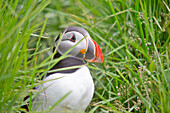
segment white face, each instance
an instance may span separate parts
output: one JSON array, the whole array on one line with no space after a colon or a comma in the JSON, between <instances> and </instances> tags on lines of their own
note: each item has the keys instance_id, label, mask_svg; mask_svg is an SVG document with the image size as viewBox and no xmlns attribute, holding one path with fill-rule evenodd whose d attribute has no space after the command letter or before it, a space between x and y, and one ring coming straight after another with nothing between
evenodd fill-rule
<instances>
[{"instance_id":1,"label":"white face","mask_svg":"<svg viewBox=\"0 0 170 113\"><path fill-rule=\"evenodd\" d=\"M79 57L83 57L84 58L85 56L86 55L79 52L83 49L87 50L87 45L88 47L87 43L87 39L86 38L88 37L84 37L81 33L74 31L70 31L72 32L68 32L62 35L62 38L58 48L58 52L61 54L63 54L68 51L71 47L75 46L69 53L67 54L72 56L75 57L78 55ZM58 44L59 40L56 42L56 46ZM79 40L84 39L81 41ZM76 44L77 44L76 47L75 45Z\"/></svg>"}]
</instances>

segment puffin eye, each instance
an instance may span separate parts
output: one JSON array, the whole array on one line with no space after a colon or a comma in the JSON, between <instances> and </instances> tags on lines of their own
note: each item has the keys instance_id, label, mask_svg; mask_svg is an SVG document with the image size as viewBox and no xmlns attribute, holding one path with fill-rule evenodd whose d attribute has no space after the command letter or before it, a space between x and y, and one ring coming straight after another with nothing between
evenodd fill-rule
<instances>
[{"instance_id":1,"label":"puffin eye","mask_svg":"<svg viewBox=\"0 0 170 113\"><path fill-rule=\"evenodd\" d=\"M71 37L70 41L75 42L76 42L76 38L74 34L73 33L72 39Z\"/></svg>"}]
</instances>

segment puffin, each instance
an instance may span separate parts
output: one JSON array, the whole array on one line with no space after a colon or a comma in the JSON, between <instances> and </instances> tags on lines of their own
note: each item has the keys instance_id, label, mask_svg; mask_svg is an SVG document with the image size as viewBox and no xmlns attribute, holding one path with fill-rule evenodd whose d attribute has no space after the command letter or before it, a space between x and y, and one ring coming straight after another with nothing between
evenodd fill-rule
<instances>
[{"instance_id":1,"label":"puffin","mask_svg":"<svg viewBox=\"0 0 170 113\"><path fill-rule=\"evenodd\" d=\"M67 53L67 57L61 60L56 64L49 70L54 70L74 66L78 66L78 67L70 69L49 73L48 73L44 76L42 80L43 82L39 85L35 87L35 90L39 93L32 103L32 110L35 111L41 112L45 112L50 109L49 113L84 113L86 109L91 101L94 93L94 83L92 77L88 68L85 61L90 62L97 62L102 63L103 61L103 56L102 51L98 44L92 39L87 31L83 28L81 27L71 26L66 28L60 33L55 41L55 45L53 49L53 52L55 52L54 59L56 59L60 57L64 54L71 48L74 48Z\"/></svg>"}]
</instances>

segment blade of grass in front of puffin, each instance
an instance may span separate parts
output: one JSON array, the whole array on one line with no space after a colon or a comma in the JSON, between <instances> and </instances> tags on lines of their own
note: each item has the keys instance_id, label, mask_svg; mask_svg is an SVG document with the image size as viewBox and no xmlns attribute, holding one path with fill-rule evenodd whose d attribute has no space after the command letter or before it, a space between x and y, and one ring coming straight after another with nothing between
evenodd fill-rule
<instances>
[{"instance_id":1,"label":"blade of grass in front of puffin","mask_svg":"<svg viewBox=\"0 0 170 113\"><path fill-rule=\"evenodd\" d=\"M45 109L45 113L48 113L53 109L61 102L63 101L61 100L63 100L73 91L70 91L67 93L54 104L52 105L54 106L49 107L46 111ZM66 110L67 112L67 108L65 108ZM57 112L57 111L56 110L56 112Z\"/></svg>"}]
</instances>

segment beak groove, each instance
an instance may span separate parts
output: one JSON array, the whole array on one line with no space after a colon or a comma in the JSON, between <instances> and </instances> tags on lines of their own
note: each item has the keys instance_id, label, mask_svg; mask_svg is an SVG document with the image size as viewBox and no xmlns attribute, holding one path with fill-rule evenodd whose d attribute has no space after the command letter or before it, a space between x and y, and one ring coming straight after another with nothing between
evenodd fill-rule
<instances>
[{"instance_id":1,"label":"beak groove","mask_svg":"<svg viewBox=\"0 0 170 113\"><path fill-rule=\"evenodd\" d=\"M98 44L92 39L93 42L95 46L95 56L93 60L90 62L98 62L103 63L103 56L102 51Z\"/></svg>"}]
</instances>

